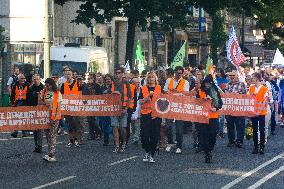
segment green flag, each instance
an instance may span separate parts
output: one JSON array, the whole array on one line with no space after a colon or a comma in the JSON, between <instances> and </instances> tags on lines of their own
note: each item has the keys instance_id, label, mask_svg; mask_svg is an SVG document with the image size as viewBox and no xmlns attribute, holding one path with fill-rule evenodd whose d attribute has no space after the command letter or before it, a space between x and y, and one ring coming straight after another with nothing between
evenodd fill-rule
<instances>
[{"instance_id":1,"label":"green flag","mask_svg":"<svg viewBox=\"0 0 284 189\"><path fill-rule=\"evenodd\" d=\"M138 70L140 74L144 69L145 71L145 62L144 57L142 53L142 49L140 41L138 39L136 47L136 53L135 57L136 63L136 67Z\"/></svg>"},{"instance_id":2,"label":"green flag","mask_svg":"<svg viewBox=\"0 0 284 189\"><path fill-rule=\"evenodd\" d=\"M213 68L212 59L208 56L206 65L205 74L205 75L212 74L213 77Z\"/></svg>"},{"instance_id":3,"label":"green flag","mask_svg":"<svg viewBox=\"0 0 284 189\"><path fill-rule=\"evenodd\" d=\"M175 67L179 66L183 66L185 55L186 40L174 58L173 62L172 62L170 67L173 69L175 69Z\"/></svg>"}]
</instances>

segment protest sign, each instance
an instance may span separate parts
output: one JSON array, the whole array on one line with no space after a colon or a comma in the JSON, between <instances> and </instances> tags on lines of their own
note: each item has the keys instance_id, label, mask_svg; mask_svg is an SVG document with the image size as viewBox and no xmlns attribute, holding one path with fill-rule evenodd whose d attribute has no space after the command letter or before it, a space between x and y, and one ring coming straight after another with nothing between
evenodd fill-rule
<instances>
[{"instance_id":1,"label":"protest sign","mask_svg":"<svg viewBox=\"0 0 284 189\"><path fill-rule=\"evenodd\" d=\"M179 96L167 94L161 94L154 102L154 108L152 114L155 117L157 117L169 119L173 119L187 121L203 123L209 123L209 119L208 116L210 109L211 105L211 101L209 100L201 99L197 99L192 97L186 96Z\"/></svg>"},{"instance_id":2,"label":"protest sign","mask_svg":"<svg viewBox=\"0 0 284 189\"><path fill-rule=\"evenodd\" d=\"M255 98L253 95L242 94L232 93L222 93L221 96L223 103L222 109L221 109L218 111L220 115L242 116L248 117L252 117L257 115L255 105L256 107Z\"/></svg>"},{"instance_id":3,"label":"protest sign","mask_svg":"<svg viewBox=\"0 0 284 189\"><path fill-rule=\"evenodd\" d=\"M0 110L0 132L6 131L23 130L32 130L47 129L51 126L49 125L50 121L50 115L49 110L47 106L24 106L20 107L1 107Z\"/></svg>"},{"instance_id":4,"label":"protest sign","mask_svg":"<svg viewBox=\"0 0 284 189\"><path fill-rule=\"evenodd\" d=\"M120 95L114 94L106 94L104 95L63 95L63 99L61 104L62 114L62 115L79 116L120 116L122 111Z\"/></svg>"}]
</instances>

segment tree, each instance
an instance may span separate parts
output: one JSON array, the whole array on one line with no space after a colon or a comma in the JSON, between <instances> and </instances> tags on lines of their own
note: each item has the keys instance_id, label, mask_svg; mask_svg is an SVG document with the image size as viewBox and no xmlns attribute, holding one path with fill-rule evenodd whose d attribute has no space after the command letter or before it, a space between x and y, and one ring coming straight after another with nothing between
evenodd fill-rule
<instances>
[{"instance_id":1,"label":"tree","mask_svg":"<svg viewBox=\"0 0 284 189\"><path fill-rule=\"evenodd\" d=\"M227 36L225 32L224 25L224 19L221 15L219 11L212 15L212 20L213 24L212 29L209 34L209 43L211 47L211 56L214 64L217 64L218 60L218 50L223 48L226 44Z\"/></svg>"},{"instance_id":2,"label":"tree","mask_svg":"<svg viewBox=\"0 0 284 189\"><path fill-rule=\"evenodd\" d=\"M168 30L174 27L185 27L189 24L186 21L189 14L189 7L192 5L193 1L183 0L139 0L123 0L125 1L117 0L80 0L84 3L80 5L80 9L77 11L78 15L74 21L77 23L82 23L89 27L92 26L92 22L94 21L98 23L107 23L111 21L115 17L124 17L128 18L128 30L127 34L126 55L126 61L129 60L130 66L132 69L132 61L134 58L134 50L135 28L138 26L144 29L149 28L153 29ZM63 5L67 0L56 0L56 3Z\"/></svg>"}]
</instances>

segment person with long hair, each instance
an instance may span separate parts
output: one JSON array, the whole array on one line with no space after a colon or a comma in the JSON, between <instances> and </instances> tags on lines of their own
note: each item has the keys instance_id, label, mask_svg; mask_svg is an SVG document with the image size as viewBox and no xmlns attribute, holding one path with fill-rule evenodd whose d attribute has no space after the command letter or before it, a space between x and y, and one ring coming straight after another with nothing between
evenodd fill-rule
<instances>
[{"instance_id":1,"label":"person with long hair","mask_svg":"<svg viewBox=\"0 0 284 189\"><path fill-rule=\"evenodd\" d=\"M55 82L52 78L47 78L45 81L45 87L42 91L40 95L40 100L39 104L43 104L49 107L50 113L50 129L46 129L46 136L48 144L48 154L42 158L46 161L52 162L56 161L55 153L56 151L56 141L57 131L59 123L59 121L61 118L61 108L62 96L58 89L58 88Z\"/></svg>"},{"instance_id":2,"label":"person with long hair","mask_svg":"<svg viewBox=\"0 0 284 189\"><path fill-rule=\"evenodd\" d=\"M222 108L223 103L219 92L217 87L214 83L212 76L213 75L207 75L203 81L201 85L201 91L200 89L197 95L197 98L210 99L212 100L211 107L211 109L209 113L209 124L199 124L200 139L199 142L201 148L205 153L205 163L211 163L212 161L212 157L211 153L214 148L216 141L217 132L218 128L218 118L219 116L217 111Z\"/></svg>"},{"instance_id":3,"label":"person with long hair","mask_svg":"<svg viewBox=\"0 0 284 189\"><path fill-rule=\"evenodd\" d=\"M146 83L146 85L142 86L139 95L139 99L141 106L141 119L140 117L141 125L141 139L142 147L146 152L146 153L143 159L144 163L145 162L155 163L154 156L157 149L157 145L159 141L160 127L161 123L161 119L152 116L152 108L154 105L154 99L159 96L160 93L161 95L161 87L158 83L158 79L155 73L153 72L149 72L146 77L145 79Z\"/></svg>"}]
</instances>

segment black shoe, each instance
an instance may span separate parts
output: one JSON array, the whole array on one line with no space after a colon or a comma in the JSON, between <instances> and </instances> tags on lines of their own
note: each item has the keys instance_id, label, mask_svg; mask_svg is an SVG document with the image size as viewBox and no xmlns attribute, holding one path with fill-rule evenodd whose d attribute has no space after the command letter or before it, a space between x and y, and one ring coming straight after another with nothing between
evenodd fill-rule
<instances>
[{"instance_id":1,"label":"black shoe","mask_svg":"<svg viewBox=\"0 0 284 189\"><path fill-rule=\"evenodd\" d=\"M41 149L35 148L36 149L32 152L35 153L41 153L43 151Z\"/></svg>"},{"instance_id":2,"label":"black shoe","mask_svg":"<svg viewBox=\"0 0 284 189\"><path fill-rule=\"evenodd\" d=\"M225 138L224 133L222 132L218 134L219 138Z\"/></svg>"},{"instance_id":3,"label":"black shoe","mask_svg":"<svg viewBox=\"0 0 284 189\"><path fill-rule=\"evenodd\" d=\"M229 142L227 145L227 147L231 148L235 146L235 142Z\"/></svg>"},{"instance_id":4,"label":"black shoe","mask_svg":"<svg viewBox=\"0 0 284 189\"><path fill-rule=\"evenodd\" d=\"M108 143L103 143L103 146L108 146L110 144Z\"/></svg>"},{"instance_id":5,"label":"black shoe","mask_svg":"<svg viewBox=\"0 0 284 189\"><path fill-rule=\"evenodd\" d=\"M262 156L264 153L264 147L261 147L259 151L259 152Z\"/></svg>"},{"instance_id":6,"label":"black shoe","mask_svg":"<svg viewBox=\"0 0 284 189\"><path fill-rule=\"evenodd\" d=\"M209 153L208 152L205 156L205 163L212 163L212 155Z\"/></svg>"},{"instance_id":7,"label":"black shoe","mask_svg":"<svg viewBox=\"0 0 284 189\"><path fill-rule=\"evenodd\" d=\"M258 148L254 148L254 151L253 149L252 154L258 154L259 151Z\"/></svg>"},{"instance_id":8,"label":"black shoe","mask_svg":"<svg viewBox=\"0 0 284 189\"><path fill-rule=\"evenodd\" d=\"M239 148L242 148L242 142L239 141L234 144Z\"/></svg>"},{"instance_id":9,"label":"black shoe","mask_svg":"<svg viewBox=\"0 0 284 189\"><path fill-rule=\"evenodd\" d=\"M23 138L29 137L26 135L28 134L23 134L22 137Z\"/></svg>"},{"instance_id":10,"label":"black shoe","mask_svg":"<svg viewBox=\"0 0 284 189\"><path fill-rule=\"evenodd\" d=\"M11 133L11 135L13 138L17 138L17 133Z\"/></svg>"}]
</instances>

